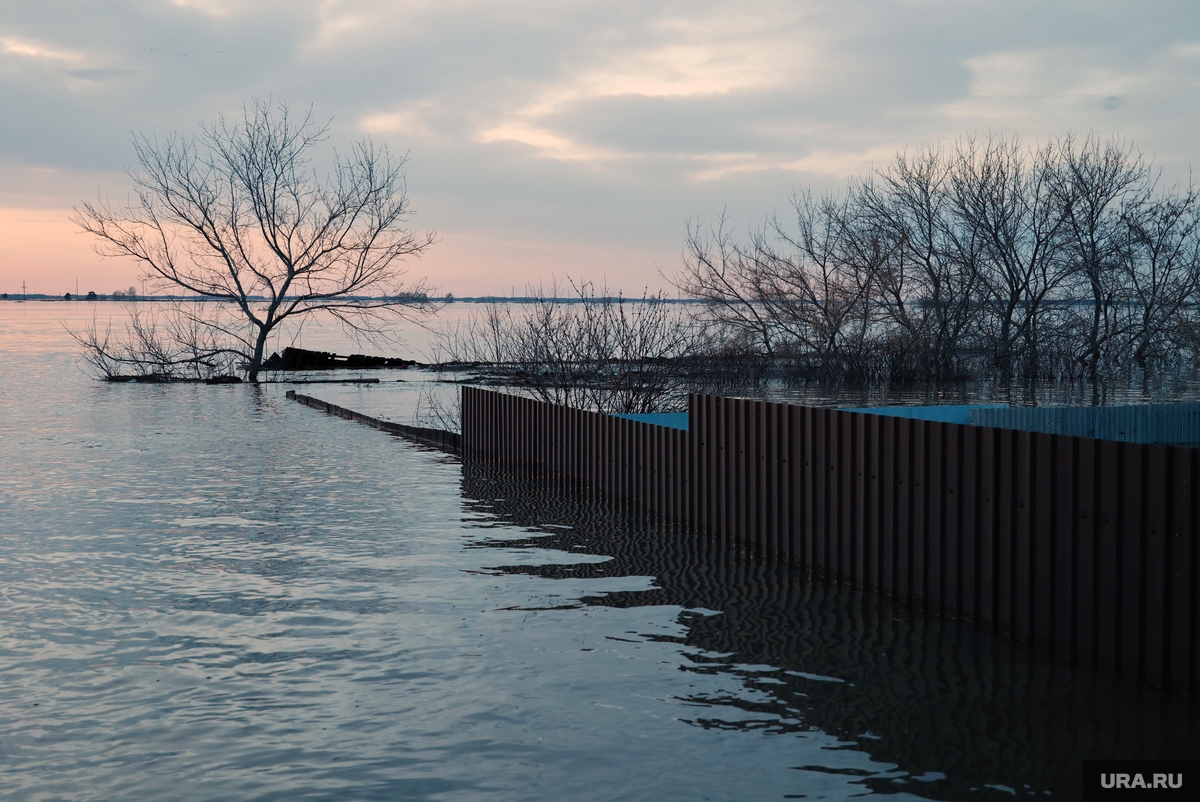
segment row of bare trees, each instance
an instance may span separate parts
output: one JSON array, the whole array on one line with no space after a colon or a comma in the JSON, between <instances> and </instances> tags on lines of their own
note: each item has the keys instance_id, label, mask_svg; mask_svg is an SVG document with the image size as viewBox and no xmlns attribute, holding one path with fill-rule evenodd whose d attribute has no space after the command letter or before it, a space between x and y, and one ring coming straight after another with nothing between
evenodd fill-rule
<instances>
[{"instance_id":1,"label":"row of bare trees","mask_svg":"<svg viewBox=\"0 0 1200 802\"><path fill-rule=\"evenodd\" d=\"M781 367L793 377L830 382L937 382L987 376L1006 380L1086 377L1094 381L1116 370L1194 365L1200 353L1200 194L1193 184L1165 186L1133 145L1118 139L1061 137L1034 148L997 136L906 154L835 194L794 193L791 220L772 216L745 237L735 237L724 219L712 226L689 225L676 287L701 303L698 317L660 295L630 301L588 284L540 291L526 304L494 304L443 338L444 360L487 365L491 378L550 401L614 412L649 412L676 405L684 391L747 388ZM74 220L97 239L103 253L140 262L150 287L205 298L134 315L124 334L96 325L75 332L87 362L99 375L202 378L240 371L257 381L269 339L318 315L331 316L358 337L384 336L392 323L436 311L421 280L404 284L404 260L428 249L435 237L411 230L401 160L367 140L355 144L321 174L311 164L329 128L280 104L253 100L236 119L220 117L194 136L138 137L130 203L82 203Z\"/></svg>"},{"instance_id":2,"label":"row of bare trees","mask_svg":"<svg viewBox=\"0 0 1200 802\"><path fill-rule=\"evenodd\" d=\"M711 226L688 226L682 270L673 278L679 289L705 302L705 322L725 330L748 350L789 366L796 376L828 381L943 381L990 375L1013 379L1090 378L1133 366L1145 369L1195 362L1200 351L1200 197L1192 184L1164 187L1135 146L1118 139L1064 137L1030 149L1017 140L996 136L897 156L890 166L852 181L843 193L816 195L806 190L792 195L792 220L772 216L745 238L735 238L724 219Z\"/></svg>"},{"instance_id":3,"label":"row of bare trees","mask_svg":"<svg viewBox=\"0 0 1200 802\"><path fill-rule=\"evenodd\" d=\"M613 413L649 413L677 407L688 384L684 379L707 370L700 357L714 350L686 311L657 294L631 300L590 283L568 283L529 289L522 303L498 302L481 305L480 311L437 333L435 360L443 367L469 368L477 379L520 389L546 402Z\"/></svg>"}]
</instances>

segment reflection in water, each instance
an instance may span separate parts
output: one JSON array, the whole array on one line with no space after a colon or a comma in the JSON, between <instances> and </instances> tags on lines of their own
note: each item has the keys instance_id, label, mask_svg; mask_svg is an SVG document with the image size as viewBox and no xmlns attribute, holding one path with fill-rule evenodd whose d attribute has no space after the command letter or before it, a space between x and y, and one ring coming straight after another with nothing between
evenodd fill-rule
<instances>
[{"instance_id":1,"label":"reflection in water","mask_svg":"<svg viewBox=\"0 0 1200 802\"><path fill-rule=\"evenodd\" d=\"M696 713L689 723L700 727L755 729L784 734L818 729L852 743L876 760L898 764L900 772L862 777L863 784L879 792L910 791L935 798L959 798L989 786L1076 798L1082 760L1104 758L1200 758L1200 706L1106 671L1031 654L1026 647L964 623L937 619L873 593L812 584L793 567L756 561L674 528L648 524L636 513L576 501L549 482L517 479L484 466L466 465L462 489L470 510L535 532L528 540L488 539L478 547L530 547L612 557L600 562L496 567L497 572L555 578L652 576L656 588L581 598L580 605L610 606L679 605L685 637L632 636L678 642L690 659L689 672L738 676L746 694L692 697ZM840 772L833 760L823 767L805 766L807 770ZM721 716L731 707L741 714Z\"/></svg>"},{"instance_id":2,"label":"reflection in water","mask_svg":"<svg viewBox=\"0 0 1200 802\"><path fill-rule=\"evenodd\" d=\"M468 471L464 501L460 465L442 456L283 400L284 387L128 386L91 382L76 368L77 350L57 320L65 311L90 321L92 304L0 305L0 698L0 797L8 799L387 800L770 800L792 794L844 798L874 789L932 798L1008 798L1003 791L968 792L985 783L1069 790L1081 756L1195 753L1187 706L1132 683L1034 660L992 638L890 609L886 599L809 588L785 569L752 563L606 508L575 504L551 491ZM319 395L338 404L407 422L421 385L408 373L403 381L366 389L326 385ZM346 352L342 341L315 342L306 334L302 345Z\"/></svg>"},{"instance_id":3,"label":"reflection in water","mask_svg":"<svg viewBox=\"0 0 1200 802\"><path fill-rule=\"evenodd\" d=\"M937 384L880 384L865 386L772 382L765 387L731 388L721 394L760 398L773 401L823 407L847 407L967 404L1007 404L1017 406L1083 406L1200 401L1200 368L1163 373L1148 373L1133 371L1125 375L1105 378L1095 383L1083 380L1009 383L993 380L978 380Z\"/></svg>"}]
</instances>

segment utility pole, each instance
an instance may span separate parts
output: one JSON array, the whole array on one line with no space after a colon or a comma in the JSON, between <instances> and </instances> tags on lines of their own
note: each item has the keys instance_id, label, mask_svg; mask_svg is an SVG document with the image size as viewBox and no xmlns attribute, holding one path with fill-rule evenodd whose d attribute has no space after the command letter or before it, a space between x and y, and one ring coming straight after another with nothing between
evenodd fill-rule
<instances>
[{"instance_id":1,"label":"utility pole","mask_svg":"<svg viewBox=\"0 0 1200 802\"><path fill-rule=\"evenodd\" d=\"M22 299L23 301L27 300L26 284L23 280L22 285Z\"/></svg>"}]
</instances>

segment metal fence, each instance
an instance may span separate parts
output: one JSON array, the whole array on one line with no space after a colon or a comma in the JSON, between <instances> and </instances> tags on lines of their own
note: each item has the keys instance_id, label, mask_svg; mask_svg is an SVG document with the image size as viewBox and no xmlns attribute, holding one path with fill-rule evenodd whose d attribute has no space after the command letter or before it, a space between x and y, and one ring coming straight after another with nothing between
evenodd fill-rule
<instances>
[{"instance_id":1,"label":"metal fence","mask_svg":"<svg viewBox=\"0 0 1200 802\"><path fill-rule=\"evenodd\" d=\"M461 454L461 436L456 433L435 429L395 423L370 416L290 390L285 396L302 404L336 416L361 423L449 453Z\"/></svg>"},{"instance_id":2,"label":"metal fence","mask_svg":"<svg viewBox=\"0 0 1200 802\"><path fill-rule=\"evenodd\" d=\"M463 388L463 450L465 459L501 464L525 472L554 475L586 497L623 503L764 556L794 561L831 581L881 590L942 615L967 618L1074 660L1102 664L1195 698L1200 655L1198 634L1200 483L1200 449L1147 445L699 395L690 396L688 431L562 407L476 388Z\"/></svg>"},{"instance_id":3,"label":"metal fence","mask_svg":"<svg viewBox=\"0 0 1200 802\"><path fill-rule=\"evenodd\" d=\"M1200 444L1200 403L1157 404L1105 407L978 407L969 409L970 423L978 425L1146 444L1174 444L1194 447Z\"/></svg>"}]
</instances>

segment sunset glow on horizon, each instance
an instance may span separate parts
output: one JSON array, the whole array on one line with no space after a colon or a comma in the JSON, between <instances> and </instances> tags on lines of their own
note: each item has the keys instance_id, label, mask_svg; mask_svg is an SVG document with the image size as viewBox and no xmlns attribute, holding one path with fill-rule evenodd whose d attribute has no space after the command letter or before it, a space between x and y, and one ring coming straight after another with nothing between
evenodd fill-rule
<instances>
[{"instance_id":1,"label":"sunset glow on horizon","mask_svg":"<svg viewBox=\"0 0 1200 802\"><path fill-rule=\"evenodd\" d=\"M908 3L710 3L685 7L614 2L575 7L536 3L395 4L378 2L241 4L197 1L79 7L69 17L15 4L0 25L0 78L7 110L0 137L0 291L57 294L86 288L103 293L138 281L137 265L99 258L68 218L80 200L127 197L131 131L156 136L186 132L253 97L273 97L332 121L327 152L365 135L410 158L407 171L414 229L438 231L439 243L409 269L442 291L463 295L498 293L568 275L636 292L668 286L661 275L675 269L687 220L713 220L725 211L740 231L785 205L794 188L834 189L905 151L999 131L1032 143L1071 132L1125 135L1151 157L1169 184L1185 178L1196 157L1194 135L1200 113L1200 40L1194 7L1180 2L1143 5Z\"/></svg>"}]
</instances>

